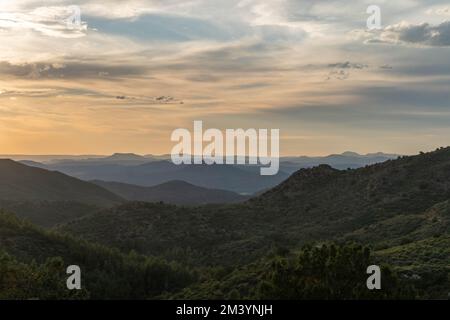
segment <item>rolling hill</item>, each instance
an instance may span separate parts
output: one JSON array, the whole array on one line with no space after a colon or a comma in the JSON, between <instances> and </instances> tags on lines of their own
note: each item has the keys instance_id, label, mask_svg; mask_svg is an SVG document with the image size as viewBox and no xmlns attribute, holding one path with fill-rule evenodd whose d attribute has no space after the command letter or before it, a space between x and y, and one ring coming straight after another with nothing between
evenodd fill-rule
<instances>
[{"instance_id":1,"label":"rolling hill","mask_svg":"<svg viewBox=\"0 0 450 320\"><path fill-rule=\"evenodd\" d=\"M94 184L77 179L58 172L54 172L39 168L27 166L23 164L6 159L0 160L0 200L23 201L71 201L100 206L109 206L117 204L124 200L116 195Z\"/></svg>"},{"instance_id":2,"label":"rolling hill","mask_svg":"<svg viewBox=\"0 0 450 320\"><path fill-rule=\"evenodd\" d=\"M430 153L393 160L358 169L340 171L325 165L309 169L299 170L283 183L259 196L241 204L208 206L189 208L141 203L130 203L104 211L100 214L85 217L63 226L61 230L80 235L88 239L127 250L135 249L143 253L161 254L169 258L184 260L183 252L192 251L197 253L197 263L246 263L262 255L274 245L291 248L312 241L344 240L349 239L372 245L394 246L404 242L409 238L416 241L435 235L448 234L450 230L447 217L439 216L434 221L427 218L433 207L450 199L450 147ZM384 225L390 225L390 233L380 237L380 228Z\"/></svg>"},{"instance_id":3,"label":"rolling hill","mask_svg":"<svg viewBox=\"0 0 450 320\"><path fill-rule=\"evenodd\" d=\"M51 164L34 164L38 167L50 170L56 170L71 176L88 181L96 180L107 181L111 181L147 187L154 186L176 180L181 180L203 188L226 190L241 193L252 194L260 190L269 188L274 186L286 179L289 175L281 171L277 175L271 176L261 176L258 167L249 168L245 166L213 165L176 165L167 160L159 160L136 165L117 163L97 159L94 161L64 161Z\"/></svg>"},{"instance_id":4,"label":"rolling hill","mask_svg":"<svg viewBox=\"0 0 450 320\"><path fill-rule=\"evenodd\" d=\"M93 183L118 195L128 200L133 201L158 202L160 201L172 204L187 205L195 205L221 203L229 203L242 202L249 198L230 191L204 188L193 185L183 181L171 181L152 187L143 187L115 182L109 182L94 180Z\"/></svg>"}]
</instances>

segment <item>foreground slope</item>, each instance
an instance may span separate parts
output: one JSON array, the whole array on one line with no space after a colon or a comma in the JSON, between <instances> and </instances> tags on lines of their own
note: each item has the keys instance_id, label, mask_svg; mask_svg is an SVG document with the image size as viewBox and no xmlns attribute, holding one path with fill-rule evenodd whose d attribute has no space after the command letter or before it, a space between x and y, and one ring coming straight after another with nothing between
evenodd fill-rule
<instances>
[{"instance_id":1,"label":"foreground slope","mask_svg":"<svg viewBox=\"0 0 450 320\"><path fill-rule=\"evenodd\" d=\"M195 273L174 263L168 264L164 260L140 256L134 253L126 255L117 251L59 234L46 232L8 215L0 214L0 299L117 299L190 298L215 299L219 298L236 299L242 298L261 299L356 299L410 298L421 297L411 284L411 279L400 278L390 271L389 266L383 266L383 291L369 291L365 286L366 266L373 263L369 249L358 246L326 246L306 247L294 255L270 255L260 261L241 268L231 268L227 271L214 268L203 268L201 279ZM82 270L82 290L69 291L65 286L67 275L65 271L68 264L77 264ZM329 273L339 275L338 282Z\"/></svg>"},{"instance_id":2,"label":"foreground slope","mask_svg":"<svg viewBox=\"0 0 450 320\"><path fill-rule=\"evenodd\" d=\"M161 259L145 257L134 254L125 254L102 246L96 245L67 236L41 230L10 215L0 213L0 298L15 299L52 299L75 298L110 299L139 299L154 298L164 293L178 290L193 282L195 278L193 273L177 265L168 263ZM79 292L69 292L65 287L67 277L66 270L67 266L76 264L81 268L83 290Z\"/></svg>"}]
</instances>

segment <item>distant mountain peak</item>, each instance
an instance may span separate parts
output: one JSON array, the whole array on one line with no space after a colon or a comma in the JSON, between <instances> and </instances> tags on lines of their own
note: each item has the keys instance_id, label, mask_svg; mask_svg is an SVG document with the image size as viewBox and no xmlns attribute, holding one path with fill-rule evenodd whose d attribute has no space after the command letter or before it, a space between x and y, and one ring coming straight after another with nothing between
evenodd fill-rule
<instances>
[{"instance_id":1,"label":"distant mountain peak","mask_svg":"<svg viewBox=\"0 0 450 320\"><path fill-rule=\"evenodd\" d=\"M105 158L105 159L112 160L141 160L145 159L144 157L133 153L115 153L110 156Z\"/></svg>"},{"instance_id":2,"label":"distant mountain peak","mask_svg":"<svg viewBox=\"0 0 450 320\"><path fill-rule=\"evenodd\" d=\"M192 184L182 180L172 180L159 184L159 186L186 186L197 187Z\"/></svg>"},{"instance_id":3,"label":"distant mountain peak","mask_svg":"<svg viewBox=\"0 0 450 320\"><path fill-rule=\"evenodd\" d=\"M351 151L346 151L344 152L340 155L347 156L361 156L361 155L355 152Z\"/></svg>"}]
</instances>

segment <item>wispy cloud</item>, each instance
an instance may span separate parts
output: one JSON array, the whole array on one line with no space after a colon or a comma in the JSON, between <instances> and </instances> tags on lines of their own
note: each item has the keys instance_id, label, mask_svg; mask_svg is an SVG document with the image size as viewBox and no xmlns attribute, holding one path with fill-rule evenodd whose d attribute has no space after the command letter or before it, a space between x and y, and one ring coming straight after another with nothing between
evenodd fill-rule
<instances>
[{"instance_id":1,"label":"wispy cloud","mask_svg":"<svg viewBox=\"0 0 450 320\"><path fill-rule=\"evenodd\" d=\"M404 22L386 27L381 33L370 38L365 42L370 43L409 45L412 45L438 47L443 47L450 46L450 21L446 21L436 25L432 25L428 23L413 24Z\"/></svg>"},{"instance_id":2,"label":"wispy cloud","mask_svg":"<svg viewBox=\"0 0 450 320\"><path fill-rule=\"evenodd\" d=\"M355 2L340 0L109 0L46 0L2 0L0 14L0 136L10 137L13 130L16 135L4 143L12 150L32 148L37 139L46 139L55 152L68 148L66 141L70 139L75 152L87 152L102 146L102 152L124 151L167 152L169 132L175 127L188 127L193 119L204 119L216 127L278 127L290 137L309 136L310 144L298 139L286 139L284 148L293 153L325 153L355 148L369 152L370 140L377 148L404 154L428 144L425 140L415 143L411 138L418 129L449 136L450 132L442 125L449 119L443 109L448 108L448 86L450 82L448 0L406 0L376 1L382 12L382 30L369 32L366 27L368 1ZM66 24L70 5L78 5L81 10L81 28L70 29Z\"/></svg>"},{"instance_id":3,"label":"wispy cloud","mask_svg":"<svg viewBox=\"0 0 450 320\"><path fill-rule=\"evenodd\" d=\"M5 61L0 61L0 74L7 76L12 76L20 78L37 79L48 78L46 79L56 78L73 79L80 78L84 79L91 78L100 78L109 79L114 78L141 75L147 72L139 66L130 64L124 65L110 64L98 62L97 63L89 62L75 62L71 61L61 62L42 62L15 64Z\"/></svg>"},{"instance_id":4,"label":"wispy cloud","mask_svg":"<svg viewBox=\"0 0 450 320\"><path fill-rule=\"evenodd\" d=\"M73 21L78 13L78 7L74 6L54 6L52 7L39 7L28 12L0 12L0 29L9 30L16 30L20 32L24 30L33 30L47 36L67 38L75 38L85 36L87 28L86 22L80 20L78 24L75 25Z\"/></svg>"}]
</instances>

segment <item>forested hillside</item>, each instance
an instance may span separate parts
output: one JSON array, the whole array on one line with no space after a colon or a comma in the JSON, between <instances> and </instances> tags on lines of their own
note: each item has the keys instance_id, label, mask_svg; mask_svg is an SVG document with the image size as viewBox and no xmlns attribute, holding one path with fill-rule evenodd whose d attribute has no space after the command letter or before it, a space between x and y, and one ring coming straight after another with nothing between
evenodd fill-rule
<instances>
[{"instance_id":1,"label":"forested hillside","mask_svg":"<svg viewBox=\"0 0 450 320\"><path fill-rule=\"evenodd\" d=\"M192 208L171 206L162 204L130 203L102 211L99 215L87 216L63 226L61 230L71 232L93 240L127 249L132 248L145 253L170 254L173 249L199 251L207 262L224 260L231 263L255 258L273 244L290 247L312 241L339 239L356 240L366 243L388 246L404 242L409 238L416 240L449 232L448 210L444 210L450 193L450 149L443 149L432 153L390 161L360 169L340 171L326 166L300 170L279 186L243 204L220 206L204 206Z\"/></svg>"},{"instance_id":2,"label":"forested hillside","mask_svg":"<svg viewBox=\"0 0 450 320\"><path fill-rule=\"evenodd\" d=\"M131 253L127 254L121 253L117 250L85 242L72 237L42 230L28 223L7 214L0 213L0 298L27 299L31 298L50 299L76 298L107 299L133 299L156 298L162 294L182 288L191 283L196 279L194 272L173 263L169 263L159 258L146 257ZM69 291L66 287L66 267L73 264L80 266L83 277L83 291Z\"/></svg>"},{"instance_id":3,"label":"forested hillside","mask_svg":"<svg viewBox=\"0 0 450 320\"><path fill-rule=\"evenodd\" d=\"M249 198L230 191L199 187L183 181L171 181L152 187L144 187L122 183L94 180L92 182L128 200L133 201L160 202L160 201L172 204L187 205L196 205L216 203L231 203L242 202Z\"/></svg>"},{"instance_id":4,"label":"forested hillside","mask_svg":"<svg viewBox=\"0 0 450 320\"><path fill-rule=\"evenodd\" d=\"M77 218L87 215L93 214L101 209L99 206L72 201L22 201L0 200L0 210L4 210L6 212L14 213L17 217L26 219L36 225L47 228L52 228L59 224L66 223Z\"/></svg>"},{"instance_id":5,"label":"forested hillside","mask_svg":"<svg viewBox=\"0 0 450 320\"><path fill-rule=\"evenodd\" d=\"M95 248L95 269L99 272L105 266L97 259L108 252L121 262L122 268L130 262L147 258L131 258L139 254L158 258L167 277L174 277L175 285L162 288L158 285L147 292L142 283L136 285L140 290L139 297L222 298L271 298L284 292L287 298L445 298L450 290L450 254L449 250L450 224L450 148L442 148L434 152L396 159L358 169L340 171L326 165L298 171L280 185L244 203L227 205L179 206L161 203L129 202L77 218L56 228L59 235L40 231L14 222L0 233L1 247L21 262L35 258L42 263L48 258L61 256L63 260L80 249L75 258L82 261ZM382 264L389 290L377 295L369 295L361 288L362 266L368 263ZM354 284L352 290L326 277L334 274ZM347 269L342 261L341 253L360 266L356 270L352 261ZM90 243L62 239L82 238ZM311 277L318 280L307 284ZM156 263L153 257L147 264ZM99 291L91 289L91 296Z\"/></svg>"}]
</instances>

